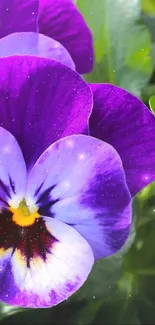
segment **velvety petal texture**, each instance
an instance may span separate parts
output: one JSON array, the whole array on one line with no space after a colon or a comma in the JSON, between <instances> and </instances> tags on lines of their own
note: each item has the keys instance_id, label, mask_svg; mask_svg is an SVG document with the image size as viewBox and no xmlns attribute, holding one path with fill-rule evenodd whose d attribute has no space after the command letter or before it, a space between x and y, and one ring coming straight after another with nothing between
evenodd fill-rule
<instances>
[{"instance_id":1,"label":"velvety petal texture","mask_svg":"<svg viewBox=\"0 0 155 325\"><path fill-rule=\"evenodd\" d=\"M70 54L72 58L75 63L76 69L80 74L87 73L91 71L93 67L94 58L93 47L93 42L91 32L85 22L85 21L73 2L70 0L40 0L39 19L39 32L52 38L56 40L62 44L67 50Z\"/></svg>"},{"instance_id":2,"label":"velvety petal texture","mask_svg":"<svg viewBox=\"0 0 155 325\"><path fill-rule=\"evenodd\" d=\"M76 72L59 62L52 60L35 57L15 56L15 57L0 58L0 108L0 125L12 133L18 141L24 156L28 168L30 168L48 146L62 137L73 134L85 132L88 124L88 119L92 109L92 94L89 87Z\"/></svg>"},{"instance_id":3,"label":"velvety petal texture","mask_svg":"<svg viewBox=\"0 0 155 325\"><path fill-rule=\"evenodd\" d=\"M120 155L125 172L128 186L133 197L144 187L155 179L155 117L143 103L133 95L126 91L110 84L91 84L90 86L93 92L94 102L93 111L90 120L90 135L98 138L112 145Z\"/></svg>"},{"instance_id":4,"label":"velvety petal texture","mask_svg":"<svg viewBox=\"0 0 155 325\"><path fill-rule=\"evenodd\" d=\"M27 264L27 260L24 254L24 229L20 238L21 244L18 241L19 248L13 247L8 248L5 250L0 247L0 299L14 306L29 307L50 307L55 305L66 299L76 291L83 284L91 270L94 260L94 259L91 249L86 241L72 228L60 221L44 217L45 228L48 232L48 250L45 245L44 252L47 252L45 261L38 253L37 248L37 239L33 238L29 228L27 231L27 241L31 253L33 249L34 254L31 258L29 267ZM40 238L44 237L44 233L40 232ZM5 240L9 242L11 240L6 237ZM18 234L19 229L16 233L16 239Z\"/></svg>"},{"instance_id":5,"label":"velvety petal texture","mask_svg":"<svg viewBox=\"0 0 155 325\"><path fill-rule=\"evenodd\" d=\"M29 55L36 56L53 59L57 60L65 64L74 70L75 70L75 65L71 57L67 51L61 44L47 36L40 34L32 32L22 32L18 33L14 33L7 36L1 39L0 40L0 57L5 57L13 55Z\"/></svg>"},{"instance_id":6,"label":"velvety petal texture","mask_svg":"<svg viewBox=\"0 0 155 325\"><path fill-rule=\"evenodd\" d=\"M39 0L30 0L26 1L22 0L1 0L0 3L0 38L1 38L11 33L18 32L37 32L38 30L38 26L37 22L38 20Z\"/></svg>"},{"instance_id":7,"label":"velvety petal texture","mask_svg":"<svg viewBox=\"0 0 155 325\"><path fill-rule=\"evenodd\" d=\"M0 126L0 213L2 208L7 208L9 203L13 201L15 205L19 206L18 205L22 198L25 194L27 179L27 174L26 167L21 150L15 138L7 131Z\"/></svg>"},{"instance_id":8,"label":"velvety petal texture","mask_svg":"<svg viewBox=\"0 0 155 325\"><path fill-rule=\"evenodd\" d=\"M131 217L131 198L127 187L124 173L120 157L117 153L110 145L91 137L83 135L74 135L76 136L67 137L56 142L45 151L33 167L29 175L26 200L31 209L31 204L36 204L39 208L39 214L48 216L63 221L78 231L88 242L92 249L96 259L110 255L119 250L126 240L130 231Z\"/></svg>"}]
</instances>

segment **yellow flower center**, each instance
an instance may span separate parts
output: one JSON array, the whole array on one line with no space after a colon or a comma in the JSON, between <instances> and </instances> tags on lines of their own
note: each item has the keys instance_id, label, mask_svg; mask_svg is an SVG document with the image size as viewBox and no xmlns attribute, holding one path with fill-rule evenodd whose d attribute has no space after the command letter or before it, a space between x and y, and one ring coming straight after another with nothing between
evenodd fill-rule
<instances>
[{"instance_id":1,"label":"yellow flower center","mask_svg":"<svg viewBox=\"0 0 155 325\"><path fill-rule=\"evenodd\" d=\"M18 208L14 208L10 207L10 211L13 213L12 220L17 224L20 226L25 227L23 226L28 226L32 225L35 221L35 220L39 218L40 216L37 211L37 207L36 210L36 211L32 213L30 212L25 200L24 198L19 205Z\"/></svg>"}]
</instances>

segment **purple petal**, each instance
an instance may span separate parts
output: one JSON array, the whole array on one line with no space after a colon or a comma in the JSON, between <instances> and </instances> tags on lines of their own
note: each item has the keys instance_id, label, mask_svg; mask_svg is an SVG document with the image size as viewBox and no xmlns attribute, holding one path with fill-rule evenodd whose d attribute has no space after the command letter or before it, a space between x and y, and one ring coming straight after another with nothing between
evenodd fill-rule
<instances>
[{"instance_id":1,"label":"purple petal","mask_svg":"<svg viewBox=\"0 0 155 325\"><path fill-rule=\"evenodd\" d=\"M38 20L39 0L30 0L26 1L18 0L1 0L0 3L0 38L4 37L7 35L11 33L18 32L27 32L31 31L34 32L38 31L37 20Z\"/></svg>"},{"instance_id":2,"label":"purple petal","mask_svg":"<svg viewBox=\"0 0 155 325\"><path fill-rule=\"evenodd\" d=\"M62 221L75 228L88 242L92 249L96 259L110 255L119 250L126 240L128 236L130 227L131 219L130 195L126 183L125 177L120 158L116 151L110 145L91 137L83 135L77 135L62 139L51 146L43 153L30 172L27 187L27 202L33 201L39 208L39 214L53 217Z\"/></svg>"},{"instance_id":3,"label":"purple petal","mask_svg":"<svg viewBox=\"0 0 155 325\"><path fill-rule=\"evenodd\" d=\"M48 233L48 247L46 242L42 242L44 245L41 251L39 244L41 239L45 237L41 229L39 239L35 239L35 232L33 238L28 234L31 234L30 227L26 231L27 236L26 242L29 248L29 252L34 253L30 260L29 266L27 263L27 254L25 255L26 246L24 246L24 230L20 239L20 243L16 240L18 237L20 229L17 228L16 231L8 232L7 236L5 239L5 247L7 242L9 248L5 249L3 247L3 242L0 248L0 299L3 301L15 306L30 307L48 307L53 306L68 298L70 296L83 285L90 272L94 262L92 251L87 242L72 228L58 220L51 219L44 217L46 218L40 218L44 224L44 229L42 229ZM10 239L14 237L14 245L19 245L16 247L9 247ZM0 237L0 243L2 242Z\"/></svg>"},{"instance_id":4,"label":"purple petal","mask_svg":"<svg viewBox=\"0 0 155 325\"><path fill-rule=\"evenodd\" d=\"M20 201L23 197L25 193L27 178L27 173L25 164L21 150L15 138L7 131L0 126L0 209L6 208L11 201L13 206L18 205Z\"/></svg>"},{"instance_id":5,"label":"purple petal","mask_svg":"<svg viewBox=\"0 0 155 325\"><path fill-rule=\"evenodd\" d=\"M75 70L75 66L68 52L67 51L61 44L54 40L48 37L41 34L30 32L20 32L22 33L17 33L11 34L1 39L0 40L0 57L4 57L12 55L29 55L42 57L46 58L55 59L65 64L74 70Z\"/></svg>"},{"instance_id":6,"label":"purple petal","mask_svg":"<svg viewBox=\"0 0 155 325\"><path fill-rule=\"evenodd\" d=\"M110 84L92 84L91 87L94 97L94 105L92 114L90 120L90 134L112 145L120 155L126 175L127 183L132 196L136 195L140 190L155 179L155 152L154 148L155 144L155 118L149 110L138 98L126 91Z\"/></svg>"},{"instance_id":7,"label":"purple petal","mask_svg":"<svg viewBox=\"0 0 155 325\"><path fill-rule=\"evenodd\" d=\"M68 0L40 0L39 26L39 31L43 34L48 36L56 40L62 44L67 50L70 54L76 66L76 70L81 74L90 72L92 70L94 58L93 47L92 35L81 14L77 9L75 5L72 1Z\"/></svg>"},{"instance_id":8,"label":"purple petal","mask_svg":"<svg viewBox=\"0 0 155 325\"><path fill-rule=\"evenodd\" d=\"M0 125L10 131L16 138L21 148L28 167L32 165L49 145L64 136L74 134L83 133L87 127L88 120L92 107L92 94L88 86L77 73L61 63L52 60L34 57L16 56L17 57L0 58L0 105L1 109L0 116Z\"/></svg>"}]
</instances>

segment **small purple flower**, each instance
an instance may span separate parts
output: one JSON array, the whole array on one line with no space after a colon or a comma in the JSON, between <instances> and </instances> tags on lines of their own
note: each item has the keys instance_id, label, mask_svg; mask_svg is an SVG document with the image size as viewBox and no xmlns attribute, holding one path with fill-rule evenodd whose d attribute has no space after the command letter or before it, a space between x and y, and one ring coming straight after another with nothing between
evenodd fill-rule
<instances>
[{"instance_id":1,"label":"small purple flower","mask_svg":"<svg viewBox=\"0 0 155 325\"><path fill-rule=\"evenodd\" d=\"M5 56L19 54L34 55L56 59L77 70L80 74L89 72L92 70L94 61L93 42L92 35L82 16L74 4L71 0L29 0L25 1L15 0L1 0L0 5L0 57Z\"/></svg>"},{"instance_id":2,"label":"small purple flower","mask_svg":"<svg viewBox=\"0 0 155 325\"><path fill-rule=\"evenodd\" d=\"M53 306L66 299L82 286L89 274L95 260L113 254L122 247L128 237L131 221L131 197L127 184L121 160L115 149L107 143L100 140L84 134L88 134L88 121L92 110L93 102L92 93L89 87L76 72L59 62L52 60L29 56L0 58L0 61L0 195L0 299L10 304L25 307L46 307Z\"/></svg>"}]
</instances>

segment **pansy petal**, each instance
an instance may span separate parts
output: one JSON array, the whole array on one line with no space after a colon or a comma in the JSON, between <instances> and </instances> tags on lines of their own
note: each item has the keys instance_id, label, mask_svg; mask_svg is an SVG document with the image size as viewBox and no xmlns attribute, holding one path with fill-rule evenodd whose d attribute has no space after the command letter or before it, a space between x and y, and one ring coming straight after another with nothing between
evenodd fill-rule
<instances>
[{"instance_id":1,"label":"pansy petal","mask_svg":"<svg viewBox=\"0 0 155 325\"><path fill-rule=\"evenodd\" d=\"M10 255L11 247L6 250L0 248L0 299L12 305L26 307L49 307L57 304L71 296L74 292L80 288L87 278L90 272L94 262L93 252L87 242L72 228L58 220L51 219L44 217L46 218L41 218L43 223L39 234L38 232L36 223L36 232L32 238L31 233L31 228L26 229L27 236L25 240L24 235L24 231L16 247L12 251ZM27 263L28 252L32 254L28 265ZM18 236L20 229L17 229L14 236ZM4 239L10 241L10 237L9 237ZM8 235L13 237L13 231L12 233ZM26 251L26 247L30 247L28 251ZM23 242L25 241L27 245Z\"/></svg>"},{"instance_id":2,"label":"pansy petal","mask_svg":"<svg viewBox=\"0 0 155 325\"><path fill-rule=\"evenodd\" d=\"M0 3L0 38L4 37L10 33L19 32L33 31L34 32L38 31L38 27L37 23L38 19L39 1L40 0L30 0L26 1L18 0L1 0Z\"/></svg>"},{"instance_id":3,"label":"pansy petal","mask_svg":"<svg viewBox=\"0 0 155 325\"><path fill-rule=\"evenodd\" d=\"M4 57L12 55L29 55L36 56L53 59L57 60L65 64L71 68L75 70L75 65L68 52L67 51L61 44L54 40L44 35L32 32L23 32L19 33L14 33L7 36L1 39L0 40L0 57Z\"/></svg>"},{"instance_id":4,"label":"pansy petal","mask_svg":"<svg viewBox=\"0 0 155 325\"><path fill-rule=\"evenodd\" d=\"M39 214L59 219L75 228L89 243L97 259L114 253L119 250L126 240L130 229L131 217L130 195L126 183L125 177L120 158L116 151L110 145L91 137L83 135L77 135L62 139L52 145L43 153L30 172L28 180L26 201L30 209L34 202L39 208Z\"/></svg>"},{"instance_id":5,"label":"pansy petal","mask_svg":"<svg viewBox=\"0 0 155 325\"><path fill-rule=\"evenodd\" d=\"M0 125L10 131L16 138L21 148L28 167L34 163L42 153L50 144L64 136L74 134L85 132L92 107L92 94L89 87L76 72L59 62L52 60L28 56L15 56L15 57L0 58L0 105L1 109L0 114Z\"/></svg>"},{"instance_id":6,"label":"pansy petal","mask_svg":"<svg viewBox=\"0 0 155 325\"><path fill-rule=\"evenodd\" d=\"M67 50L70 54L76 66L76 70L81 74L90 72L93 67L94 56L93 51L93 46L92 35L81 14L78 10L73 2L69 0L40 0L39 23L39 32L52 38L56 40L62 44Z\"/></svg>"},{"instance_id":7,"label":"pansy petal","mask_svg":"<svg viewBox=\"0 0 155 325\"><path fill-rule=\"evenodd\" d=\"M9 202L14 201L14 204L20 202L20 201L25 193L27 177L26 165L25 164L21 150L15 138L7 131L0 126L0 209L6 208ZM1 214L0 217L1 219Z\"/></svg>"},{"instance_id":8,"label":"pansy petal","mask_svg":"<svg viewBox=\"0 0 155 325\"><path fill-rule=\"evenodd\" d=\"M136 195L140 190L155 179L155 152L154 148L155 142L155 118L146 106L137 98L135 96L124 90L115 86L108 84L94 84L90 85L93 92L94 100L94 105L92 114L90 120L90 135L98 138L112 145L120 155L126 175L127 183L132 196Z\"/></svg>"}]
</instances>

